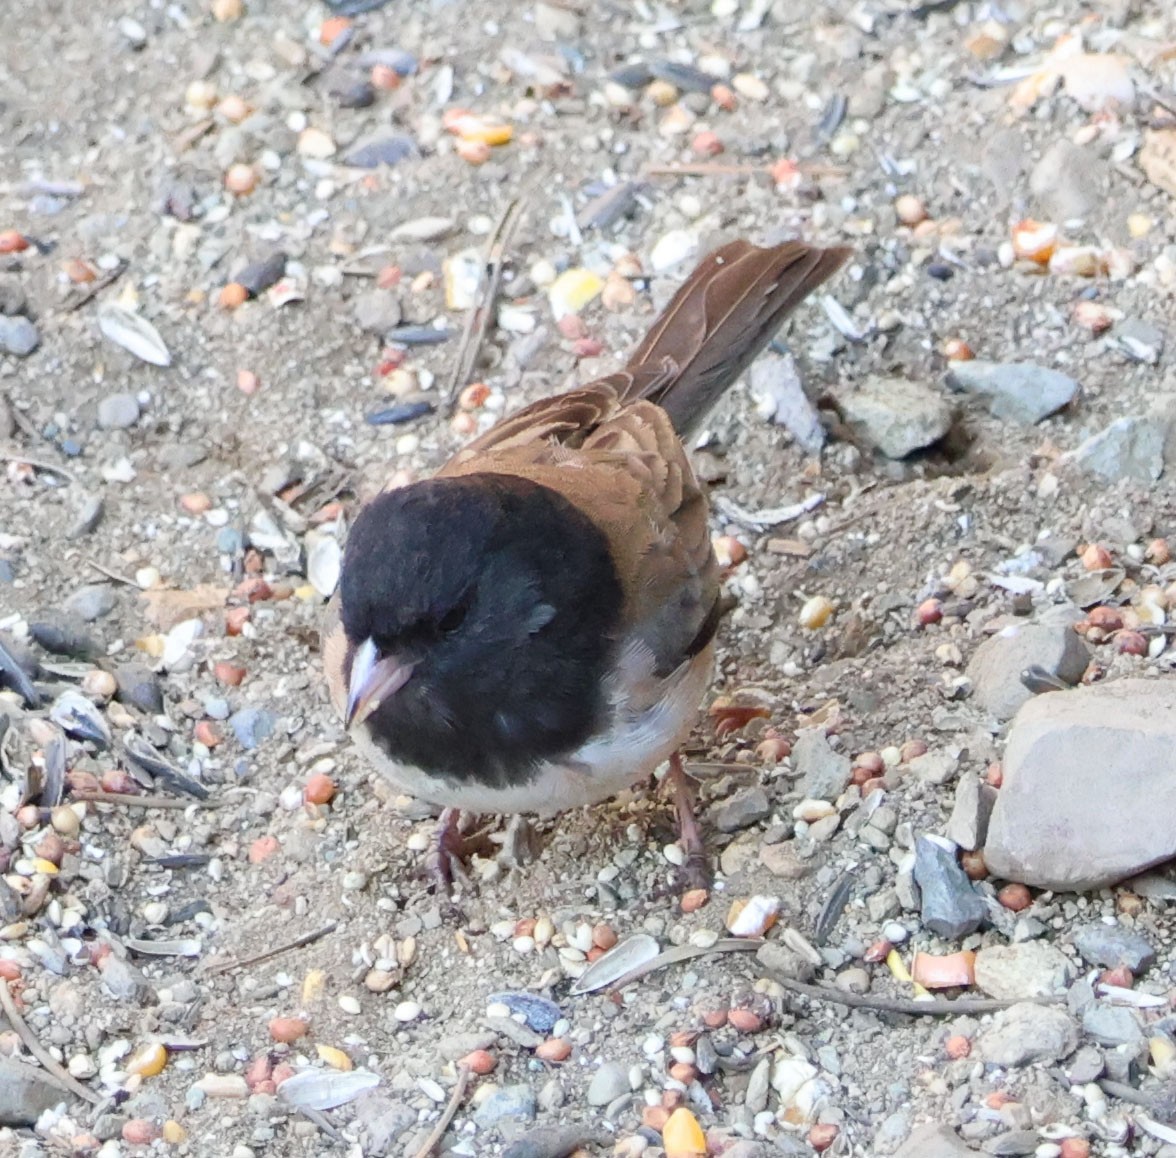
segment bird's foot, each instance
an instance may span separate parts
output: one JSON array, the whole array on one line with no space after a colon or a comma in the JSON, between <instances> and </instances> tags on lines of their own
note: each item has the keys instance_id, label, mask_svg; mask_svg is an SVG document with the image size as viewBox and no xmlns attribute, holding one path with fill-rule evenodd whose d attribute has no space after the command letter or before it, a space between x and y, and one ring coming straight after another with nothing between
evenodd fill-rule
<instances>
[{"instance_id":1,"label":"bird's foot","mask_svg":"<svg viewBox=\"0 0 1176 1158\"><path fill-rule=\"evenodd\" d=\"M710 890L713 883L701 829L695 813L693 789L684 769L681 756L676 753L670 759L669 778L673 787L678 826L678 842L686 856L677 876L684 892L694 890Z\"/></svg>"},{"instance_id":2,"label":"bird's foot","mask_svg":"<svg viewBox=\"0 0 1176 1158\"><path fill-rule=\"evenodd\" d=\"M516 814L511 817L506 830L500 835L496 834L490 838L501 846L495 858L500 866L508 872L519 869L535 860L537 839L534 828L524 815Z\"/></svg>"}]
</instances>

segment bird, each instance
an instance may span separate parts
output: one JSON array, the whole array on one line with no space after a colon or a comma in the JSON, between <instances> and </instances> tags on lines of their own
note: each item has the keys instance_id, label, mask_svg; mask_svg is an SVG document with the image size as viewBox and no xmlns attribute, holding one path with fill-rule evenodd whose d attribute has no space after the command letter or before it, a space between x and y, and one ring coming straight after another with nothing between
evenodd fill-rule
<instances>
[{"instance_id":1,"label":"bird","mask_svg":"<svg viewBox=\"0 0 1176 1158\"><path fill-rule=\"evenodd\" d=\"M433 477L383 490L360 507L346 540L338 588L323 623L321 649L330 696L362 754L400 790L442 809L431 861L439 888L449 891L462 870L461 813L550 815L604 801L668 764L684 858L682 883L704 888L710 879L703 840L680 753L712 678L722 579L708 524L708 497L693 472L688 448L714 404L754 360L800 303L844 266L852 251L792 241L762 248L740 238L709 253L685 280L620 371L536 402L503 419L459 450Z\"/></svg>"}]
</instances>

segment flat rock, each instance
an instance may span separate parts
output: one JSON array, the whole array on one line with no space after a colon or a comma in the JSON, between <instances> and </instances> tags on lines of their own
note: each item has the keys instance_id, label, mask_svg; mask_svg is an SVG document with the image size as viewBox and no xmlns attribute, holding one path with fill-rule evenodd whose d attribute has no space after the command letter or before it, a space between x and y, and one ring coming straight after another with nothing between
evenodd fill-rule
<instances>
[{"instance_id":1,"label":"flat rock","mask_svg":"<svg viewBox=\"0 0 1176 1158\"><path fill-rule=\"evenodd\" d=\"M946 828L946 837L960 847L970 851L982 847L986 838L989 820L998 795L996 789L985 783L974 772L966 772L960 778L957 785L953 810Z\"/></svg>"},{"instance_id":2,"label":"flat rock","mask_svg":"<svg viewBox=\"0 0 1176 1158\"><path fill-rule=\"evenodd\" d=\"M748 827L768 817L771 812L771 806L766 793L762 787L755 786L737 792L710 811L715 825L722 833L733 833Z\"/></svg>"},{"instance_id":3,"label":"flat rock","mask_svg":"<svg viewBox=\"0 0 1176 1158\"><path fill-rule=\"evenodd\" d=\"M1151 484L1159 479L1164 469L1164 448L1167 435L1167 425L1160 417L1149 415L1135 415L1118 419L1082 443L1064 458L1082 469L1108 481L1133 480Z\"/></svg>"},{"instance_id":4,"label":"flat rock","mask_svg":"<svg viewBox=\"0 0 1176 1158\"><path fill-rule=\"evenodd\" d=\"M974 686L973 699L1000 722L1011 719L1021 707L1033 699L1033 694L1021 681L1021 672L1035 664L1068 684L1078 683L1089 663L1090 655L1086 645L1067 623L1043 623L1011 624L988 639L978 648L967 668L967 674Z\"/></svg>"},{"instance_id":5,"label":"flat rock","mask_svg":"<svg viewBox=\"0 0 1176 1158\"><path fill-rule=\"evenodd\" d=\"M0 1057L0 1126L32 1126L41 1114L61 1103L70 1103L74 1098L49 1079L43 1071L18 1060Z\"/></svg>"},{"instance_id":6,"label":"flat rock","mask_svg":"<svg viewBox=\"0 0 1176 1158\"><path fill-rule=\"evenodd\" d=\"M896 377L870 377L853 392L839 395L837 400L847 422L871 445L888 458L899 459L935 443L948 432L952 419L952 408L937 392L919 383Z\"/></svg>"},{"instance_id":7,"label":"flat rock","mask_svg":"<svg viewBox=\"0 0 1176 1158\"><path fill-rule=\"evenodd\" d=\"M812 873L821 862L816 858L805 858L800 855L799 848L795 841L789 841L764 845L759 850L759 862L773 875L788 880L798 880Z\"/></svg>"},{"instance_id":8,"label":"flat rock","mask_svg":"<svg viewBox=\"0 0 1176 1158\"><path fill-rule=\"evenodd\" d=\"M65 603L65 610L85 622L92 622L109 614L116 607L116 597L112 586L108 584L91 584L80 588L69 596Z\"/></svg>"},{"instance_id":9,"label":"flat rock","mask_svg":"<svg viewBox=\"0 0 1176 1158\"><path fill-rule=\"evenodd\" d=\"M832 749L824 732L817 727L801 731L792 752L792 765L797 774L802 777L802 790L808 798L832 801L842 793L849 783L851 776L851 762L848 757Z\"/></svg>"},{"instance_id":10,"label":"flat rock","mask_svg":"<svg viewBox=\"0 0 1176 1158\"><path fill-rule=\"evenodd\" d=\"M125 429L134 425L139 419L141 411L137 398L131 393L121 393L105 397L98 402L97 417L99 427L105 430Z\"/></svg>"},{"instance_id":11,"label":"flat rock","mask_svg":"<svg viewBox=\"0 0 1176 1158\"><path fill-rule=\"evenodd\" d=\"M1134 973L1139 973L1156 963L1156 952L1150 942L1141 935L1118 926L1096 923L1080 927L1074 932L1073 937L1075 946L1082 958L1090 964L1113 968L1122 965L1127 967Z\"/></svg>"},{"instance_id":12,"label":"flat rock","mask_svg":"<svg viewBox=\"0 0 1176 1158\"><path fill-rule=\"evenodd\" d=\"M40 335L35 325L24 316L0 316L0 353L6 353L18 357L26 357L36 349L40 341Z\"/></svg>"},{"instance_id":13,"label":"flat rock","mask_svg":"<svg viewBox=\"0 0 1176 1158\"><path fill-rule=\"evenodd\" d=\"M982 1060L991 1064L1007 1066L1019 1066L1037 1062L1049 1064L1061 1061L1077 1048L1079 1037L1078 1023L1065 1009L1055 1006L1022 1003L1013 1006L997 1015L993 1025L979 1036L977 1044Z\"/></svg>"},{"instance_id":14,"label":"flat rock","mask_svg":"<svg viewBox=\"0 0 1176 1158\"><path fill-rule=\"evenodd\" d=\"M366 333L381 336L399 324L402 316L400 301L390 290L374 289L362 293L355 299L354 312L357 325Z\"/></svg>"},{"instance_id":15,"label":"flat rock","mask_svg":"<svg viewBox=\"0 0 1176 1158\"><path fill-rule=\"evenodd\" d=\"M1032 941L1022 943L984 947L977 952L975 963L976 984L986 994L999 1000L1018 1001L1061 994L1075 976L1075 966L1062 952L1047 942Z\"/></svg>"},{"instance_id":16,"label":"flat rock","mask_svg":"<svg viewBox=\"0 0 1176 1158\"><path fill-rule=\"evenodd\" d=\"M898 1150L894 1152L894 1158L973 1158L975 1152L968 1147L954 1132L948 1125L929 1123L915 1129Z\"/></svg>"},{"instance_id":17,"label":"flat rock","mask_svg":"<svg viewBox=\"0 0 1176 1158\"><path fill-rule=\"evenodd\" d=\"M1133 1009L1093 1003L1082 1014L1082 1026L1085 1034L1099 1044L1110 1047L1122 1045L1138 1046L1143 1042L1144 1034L1137 1014Z\"/></svg>"},{"instance_id":18,"label":"flat rock","mask_svg":"<svg viewBox=\"0 0 1176 1158\"><path fill-rule=\"evenodd\" d=\"M600 1107L608 1105L617 1098L630 1092L628 1069L620 1063L606 1062L594 1073L588 1087L587 1098L589 1105Z\"/></svg>"},{"instance_id":19,"label":"flat rock","mask_svg":"<svg viewBox=\"0 0 1176 1158\"><path fill-rule=\"evenodd\" d=\"M537 1106L535 1093L530 1086L520 1084L501 1087L480 1104L474 1115L474 1120L482 1127L494 1126L508 1120L519 1121L529 1121L535 1119Z\"/></svg>"},{"instance_id":20,"label":"flat rock","mask_svg":"<svg viewBox=\"0 0 1176 1158\"><path fill-rule=\"evenodd\" d=\"M1003 782L990 822L984 857L992 875L1059 892L1102 888L1176 856L1176 681L1130 679L1048 693L1028 702L1013 720L1003 760Z\"/></svg>"},{"instance_id":21,"label":"flat rock","mask_svg":"<svg viewBox=\"0 0 1176 1158\"><path fill-rule=\"evenodd\" d=\"M921 919L928 929L946 939L957 939L975 931L987 916L987 906L957 861L955 848L949 841L921 834L916 840L915 881L919 887L921 898Z\"/></svg>"},{"instance_id":22,"label":"flat rock","mask_svg":"<svg viewBox=\"0 0 1176 1158\"><path fill-rule=\"evenodd\" d=\"M1029 362L997 363L978 359L953 363L947 374L948 385L953 389L980 397L994 417L1026 426L1034 425L1069 404L1077 394L1078 383L1063 373Z\"/></svg>"}]
</instances>

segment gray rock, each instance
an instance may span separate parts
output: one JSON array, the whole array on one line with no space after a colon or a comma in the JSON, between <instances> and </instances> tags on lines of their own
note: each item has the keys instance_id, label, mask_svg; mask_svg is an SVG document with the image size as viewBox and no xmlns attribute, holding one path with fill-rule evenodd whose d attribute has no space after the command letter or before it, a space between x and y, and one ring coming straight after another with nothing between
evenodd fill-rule
<instances>
[{"instance_id":1,"label":"gray rock","mask_svg":"<svg viewBox=\"0 0 1176 1158\"><path fill-rule=\"evenodd\" d=\"M1098 1044L1110 1047L1122 1045L1138 1046L1145 1037L1137 1015L1132 1009L1094 1003L1089 1006L1082 1015L1082 1025L1084 1032Z\"/></svg>"},{"instance_id":2,"label":"gray rock","mask_svg":"<svg viewBox=\"0 0 1176 1158\"><path fill-rule=\"evenodd\" d=\"M913 1131L899 1150L895 1152L894 1158L973 1158L974 1153L954 1132L949 1126L936 1123L931 1123L922 1126Z\"/></svg>"},{"instance_id":3,"label":"gray rock","mask_svg":"<svg viewBox=\"0 0 1176 1158\"><path fill-rule=\"evenodd\" d=\"M116 607L116 598L112 586L108 584L93 584L84 586L71 594L65 602L65 610L85 622L92 622L109 614Z\"/></svg>"},{"instance_id":4,"label":"gray rock","mask_svg":"<svg viewBox=\"0 0 1176 1158\"><path fill-rule=\"evenodd\" d=\"M150 669L140 664L130 663L117 666L114 671L116 683L116 697L120 702L132 705L142 711L151 714L157 714L163 710L163 694L159 679Z\"/></svg>"},{"instance_id":5,"label":"gray rock","mask_svg":"<svg viewBox=\"0 0 1176 1158\"><path fill-rule=\"evenodd\" d=\"M124 959L111 954L102 961L101 974L103 987L114 999L126 1001L142 1001L151 991L151 987L143 973L136 967Z\"/></svg>"},{"instance_id":6,"label":"gray rock","mask_svg":"<svg viewBox=\"0 0 1176 1158\"><path fill-rule=\"evenodd\" d=\"M770 973L778 973L786 977L804 982L811 980L815 974L815 967L811 959L781 942L767 941L758 950L756 954L757 963Z\"/></svg>"},{"instance_id":7,"label":"gray rock","mask_svg":"<svg viewBox=\"0 0 1176 1158\"><path fill-rule=\"evenodd\" d=\"M631 1091L627 1067L617 1062L606 1062L594 1073L588 1087L587 1098L589 1105L599 1107L607 1105Z\"/></svg>"},{"instance_id":8,"label":"gray rock","mask_svg":"<svg viewBox=\"0 0 1176 1158\"><path fill-rule=\"evenodd\" d=\"M1111 339L1131 360L1148 364L1156 364L1163 352L1165 341L1164 333L1156 326L1140 319L1132 318L1125 318L1115 326Z\"/></svg>"},{"instance_id":9,"label":"gray rock","mask_svg":"<svg viewBox=\"0 0 1176 1158\"><path fill-rule=\"evenodd\" d=\"M530 1086L520 1084L501 1087L483 1102L474 1113L474 1120L479 1126L486 1127L494 1126L506 1121L530 1121L535 1118L537 1105L535 1093Z\"/></svg>"},{"instance_id":10,"label":"gray rock","mask_svg":"<svg viewBox=\"0 0 1176 1158\"><path fill-rule=\"evenodd\" d=\"M899 459L935 443L948 432L952 419L952 408L938 393L919 383L896 377L870 377L855 392L838 395L838 401L846 420L871 445L890 458Z\"/></svg>"},{"instance_id":11,"label":"gray rock","mask_svg":"<svg viewBox=\"0 0 1176 1158\"><path fill-rule=\"evenodd\" d=\"M953 811L946 828L946 837L963 849L971 851L983 846L991 813L996 801L997 791L992 786L982 782L977 774L968 771L960 777L957 786Z\"/></svg>"},{"instance_id":12,"label":"gray rock","mask_svg":"<svg viewBox=\"0 0 1176 1158\"><path fill-rule=\"evenodd\" d=\"M997 1015L993 1025L979 1036L977 1044L981 1059L993 1065L1018 1066L1036 1062L1053 1063L1063 1060L1077 1048L1079 1037L1077 1021L1067 1012L1056 1006L1022 1003L1013 1006Z\"/></svg>"},{"instance_id":13,"label":"gray rock","mask_svg":"<svg viewBox=\"0 0 1176 1158\"><path fill-rule=\"evenodd\" d=\"M1095 1081L1102 1076L1105 1070L1105 1063L1103 1053L1097 1046L1084 1046L1074 1054L1067 1070L1067 1077L1072 1086L1083 1085Z\"/></svg>"},{"instance_id":14,"label":"gray rock","mask_svg":"<svg viewBox=\"0 0 1176 1158\"><path fill-rule=\"evenodd\" d=\"M269 710L254 708L243 708L232 715L228 722L241 746L251 751L274 732L277 722L277 715Z\"/></svg>"},{"instance_id":15,"label":"gray rock","mask_svg":"<svg viewBox=\"0 0 1176 1158\"><path fill-rule=\"evenodd\" d=\"M402 316L400 303L396 295L389 290L373 289L360 294L355 300L354 311L357 324L366 333L381 336L399 324Z\"/></svg>"},{"instance_id":16,"label":"gray rock","mask_svg":"<svg viewBox=\"0 0 1176 1158\"><path fill-rule=\"evenodd\" d=\"M936 837L921 834L916 841L915 879L921 893L921 917L926 928L946 939L957 939L975 931L987 916L987 906L957 861L955 845Z\"/></svg>"},{"instance_id":17,"label":"gray rock","mask_svg":"<svg viewBox=\"0 0 1176 1158\"><path fill-rule=\"evenodd\" d=\"M352 1103L353 1111L352 1127L360 1132L364 1145L364 1152L372 1154L392 1153L392 1144L401 1138L407 1136L416 1122L416 1113L403 1103L394 1100L380 1090L371 1090L362 1095Z\"/></svg>"},{"instance_id":18,"label":"gray rock","mask_svg":"<svg viewBox=\"0 0 1176 1158\"><path fill-rule=\"evenodd\" d=\"M851 763L849 758L831 748L823 731L818 728L810 728L801 731L792 752L792 764L795 771L802 779L802 791L810 798L833 801L844 791L851 779Z\"/></svg>"},{"instance_id":19,"label":"gray rock","mask_svg":"<svg viewBox=\"0 0 1176 1158\"><path fill-rule=\"evenodd\" d=\"M772 1062L771 1057L764 1057L757 1063L750 1076L745 1097L745 1106L755 1114L766 1109L770 1087L770 1078Z\"/></svg>"},{"instance_id":20,"label":"gray rock","mask_svg":"<svg viewBox=\"0 0 1176 1158\"><path fill-rule=\"evenodd\" d=\"M799 847L795 841L790 840L785 842L763 845L759 851L759 862L775 876L790 880L798 880L811 874L820 862L815 858L805 858L800 855Z\"/></svg>"},{"instance_id":21,"label":"gray rock","mask_svg":"<svg viewBox=\"0 0 1176 1158\"><path fill-rule=\"evenodd\" d=\"M793 358L789 355L768 354L753 361L749 374L750 389L757 402L757 409L774 423L787 428L802 450L812 453L818 452L825 443L826 433L816 409L805 393Z\"/></svg>"},{"instance_id":22,"label":"gray rock","mask_svg":"<svg viewBox=\"0 0 1176 1158\"><path fill-rule=\"evenodd\" d=\"M981 397L993 417L1027 426L1034 425L1070 403L1078 392L1078 383L1061 372L1031 363L999 363L979 360L953 362L947 376L948 385L956 390Z\"/></svg>"},{"instance_id":23,"label":"gray rock","mask_svg":"<svg viewBox=\"0 0 1176 1158\"><path fill-rule=\"evenodd\" d=\"M1062 892L1102 888L1176 856L1176 681L1130 679L1048 693L1025 704L1013 722L1003 760L1003 782L990 822L984 857L992 875Z\"/></svg>"},{"instance_id":24,"label":"gray rock","mask_svg":"<svg viewBox=\"0 0 1176 1158\"><path fill-rule=\"evenodd\" d=\"M1029 1129L1009 1131L985 1142L982 1147L983 1153L1010 1158L1014 1156L1034 1154L1041 1140L1040 1136L1036 1131Z\"/></svg>"},{"instance_id":25,"label":"gray rock","mask_svg":"<svg viewBox=\"0 0 1176 1158\"><path fill-rule=\"evenodd\" d=\"M771 812L771 806L766 793L761 787L756 786L739 791L715 807L711 813L715 826L723 833L734 833L750 826L768 817Z\"/></svg>"},{"instance_id":26,"label":"gray rock","mask_svg":"<svg viewBox=\"0 0 1176 1158\"><path fill-rule=\"evenodd\" d=\"M18 357L26 357L36 349L40 341L40 335L35 325L24 316L0 316L0 353L6 353Z\"/></svg>"},{"instance_id":27,"label":"gray rock","mask_svg":"<svg viewBox=\"0 0 1176 1158\"><path fill-rule=\"evenodd\" d=\"M1111 482L1128 479L1149 483L1159 480L1164 468L1164 447L1167 435L1166 424L1160 417L1146 415L1136 415L1117 419L1103 430L1089 438L1064 458L1084 470Z\"/></svg>"},{"instance_id":28,"label":"gray rock","mask_svg":"<svg viewBox=\"0 0 1176 1158\"><path fill-rule=\"evenodd\" d=\"M605 1145L605 1137L589 1126L543 1126L529 1131L506 1147L501 1158L565 1158L572 1153L595 1143Z\"/></svg>"},{"instance_id":29,"label":"gray rock","mask_svg":"<svg viewBox=\"0 0 1176 1158\"><path fill-rule=\"evenodd\" d=\"M26 314L28 308L27 297L23 289L13 276L0 278L0 315L13 316Z\"/></svg>"},{"instance_id":30,"label":"gray rock","mask_svg":"<svg viewBox=\"0 0 1176 1158\"><path fill-rule=\"evenodd\" d=\"M459 1032L446 1035L436 1041L435 1048L440 1057L449 1061L455 1061L476 1050L493 1048L497 1041L497 1035L490 1032Z\"/></svg>"},{"instance_id":31,"label":"gray rock","mask_svg":"<svg viewBox=\"0 0 1176 1158\"><path fill-rule=\"evenodd\" d=\"M1102 202L1106 181L1106 164L1088 149L1062 138L1049 148L1030 173L1029 186L1045 219L1056 221L1086 217Z\"/></svg>"},{"instance_id":32,"label":"gray rock","mask_svg":"<svg viewBox=\"0 0 1176 1158\"><path fill-rule=\"evenodd\" d=\"M64 1091L41 1070L15 1059L0 1057L0 1126L32 1126L41 1114L59 1104L73 1102L73 1096Z\"/></svg>"},{"instance_id":33,"label":"gray rock","mask_svg":"<svg viewBox=\"0 0 1176 1158\"><path fill-rule=\"evenodd\" d=\"M1149 941L1141 935L1118 926L1096 923L1080 927L1073 934L1074 945L1084 960L1091 964L1112 968L1122 965L1138 974L1156 963L1156 953Z\"/></svg>"},{"instance_id":34,"label":"gray rock","mask_svg":"<svg viewBox=\"0 0 1176 1158\"><path fill-rule=\"evenodd\" d=\"M928 752L909 761L908 770L919 782L936 785L946 784L954 775L958 767L958 758L954 753L940 750Z\"/></svg>"},{"instance_id":35,"label":"gray rock","mask_svg":"<svg viewBox=\"0 0 1176 1158\"><path fill-rule=\"evenodd\" d=\"M1069 959L1051 944L1042 942L1026 942L1017 944L988 946L978 951L975 960L976 985L986 994L1000 1000L1018 1001L1060 994L1073 979L1076 970Z\"/></svg>"},{"instance_id":36,"label":"gray rock","mask_svg":"<svg viewBox=\"0 0 1176 1158\"><path fill-rule=\"evenodd\" d=\"M1020 708L1032 699L1033 695L1020 680L1021 672L1036 664L1066 683L1073 684L1080 680L1089 662L1090 653L1082 639L1066 624L1035 623L1022 625L1013 624L986 640L977 650L967 668L967 674L974 684L973 699L1000 722L1012 718Z\"/></svg>"},{"instance_id":37,"label":"gray rock","mask_svg":"<svg viewBox=\"0 0 1176 1158\"><path fill-rule=\"evenodd\" d=\"M97 413L98 424L102 429L109 430L125 429L134 425L140 417L140 406L135 396L127 392L104 397L98 404Z\"/></svg>"}]
</instances>

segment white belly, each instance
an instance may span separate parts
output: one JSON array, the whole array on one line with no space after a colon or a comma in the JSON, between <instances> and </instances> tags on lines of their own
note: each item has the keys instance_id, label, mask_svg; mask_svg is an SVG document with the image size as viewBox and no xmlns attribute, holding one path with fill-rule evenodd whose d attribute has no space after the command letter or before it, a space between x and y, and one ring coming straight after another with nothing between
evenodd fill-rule
<instances>
[{"instance_id":1,"label":"white belly","mask_svg":"<svg viewBox=\"0 0 1176 1158\"><path fill-rule=\"evenodd\" d=\"M688 735L713 672L713 647L709 647L665 681L664 694L653 706L638 715L619 714L613 731L582 746L565 761L545 763L530 782L500 789L472 781L456 783L437 777L420 768L390 760L386 753L373 743L362 727L355 730L356 743L375 767L405 793L441 807L453 807L477 813L532 813L547 815L603 801L651 773L679 747Z\"/></svg>"}]
</instances>

